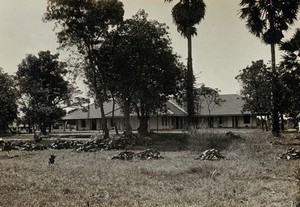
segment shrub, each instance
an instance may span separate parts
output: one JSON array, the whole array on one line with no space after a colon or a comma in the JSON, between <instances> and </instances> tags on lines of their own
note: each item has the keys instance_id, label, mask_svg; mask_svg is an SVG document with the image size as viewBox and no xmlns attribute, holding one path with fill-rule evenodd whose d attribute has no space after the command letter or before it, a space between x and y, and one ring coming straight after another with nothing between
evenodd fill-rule
<instances>
[{"instance_id":1,"label":"shrub","mask_svg":"<svg viewBox=\"0 0 300 207\"><path fill-rule=\"evenodd\" d=\"M203 151L209 149L216 149L220 151L223 150L229 146L233 140L241 138L240 137L240 136L234 133L230 132L227 132L224 130L208 129L203 129L199 130L192 130L187 133L189 149L193 151Z\"/></svg>"}]
</instances>

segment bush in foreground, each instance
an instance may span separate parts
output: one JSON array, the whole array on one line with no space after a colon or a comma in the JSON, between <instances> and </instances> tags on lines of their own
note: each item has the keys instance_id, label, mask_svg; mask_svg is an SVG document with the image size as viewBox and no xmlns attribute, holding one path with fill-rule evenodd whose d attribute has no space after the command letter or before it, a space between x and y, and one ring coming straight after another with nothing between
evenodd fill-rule
<instances>
[{"instance_id":1,"label":"bush in foreground","mask_svg":"<svg viewBox=\"0 0 300 207\"><path fill-rule=\"evenodd\" d=\"M239 135L234 133L230 131L210 129L203 129L201 130L192 130L187 133L189 149L193 151L203 151L209 149L216 149L220 151L226 149L234 140L242 138Z\"/></svg>"}]
</instances>

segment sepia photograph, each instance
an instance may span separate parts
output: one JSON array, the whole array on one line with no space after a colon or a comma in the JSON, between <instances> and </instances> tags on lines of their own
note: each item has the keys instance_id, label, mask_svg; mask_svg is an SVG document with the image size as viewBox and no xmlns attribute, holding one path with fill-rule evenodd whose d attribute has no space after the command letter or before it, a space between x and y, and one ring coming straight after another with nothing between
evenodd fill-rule
<instances>
[{"instance_id":1,"label":"sepia photograph","mask_svg":"<svg viewBox=\"0 0 300 207\"><path fill-rule=\"evenodd\" d=\"M0 207L163 207L300 207L300 0L67 0L0 0Z\"/></svg>"}]
</instances>

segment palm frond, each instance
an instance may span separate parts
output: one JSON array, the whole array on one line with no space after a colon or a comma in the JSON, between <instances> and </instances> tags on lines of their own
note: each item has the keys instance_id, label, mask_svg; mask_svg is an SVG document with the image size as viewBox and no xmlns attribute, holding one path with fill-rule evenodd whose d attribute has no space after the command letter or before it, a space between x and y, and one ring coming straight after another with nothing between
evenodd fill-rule
<instances>
[{"instance_id":1,"label":"palm frond","mask_svg":"<svg viewBox=\"0 0 300 207\"><path fill-rule=\"evenodd\" d=\"M283 37L283 31L289 30L289 25L293 24L297 18L297 15L299 11L300 0L290 0L286 1L280 0L241 0L240 4L239 4L241 8L239 12L241 19L246 19L246 26L250 33L251 33L258 37L262 38L263 42L267 44L275 43L279 43Z\"/></svg>"},{"instance_id":2,"label":"palm frond","mask_svg":"<svg viewBox=\"0 0 300 207\"><path fill-rule=\"evenodd\" d=\"M173 7L172 12L173 20L181 34L185 35L187 32L191 32L191 30L186 30L189 28L194 28L192 34L195 35L196 33L196 28L193 26L200 23L203 18L204 20L206 6L203 0L187 0L183 1L183 0L179 2Z\"/></svg>"}]
</instances>

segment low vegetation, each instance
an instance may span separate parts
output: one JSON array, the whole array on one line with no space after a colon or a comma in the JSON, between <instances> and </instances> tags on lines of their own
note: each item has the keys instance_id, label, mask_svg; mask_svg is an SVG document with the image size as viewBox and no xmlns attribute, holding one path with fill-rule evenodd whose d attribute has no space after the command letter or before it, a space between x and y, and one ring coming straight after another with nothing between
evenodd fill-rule
<instances>
[{"instance_id":1,"label":"low vegetation","mask_svg":"<svg viewBox=\"0 0 300 207\"><path fill-rule=\"evenodd\" d=\"M286 151L287 147L286 143L282 144L276 144L270 134L258 131L251 130L244 132L237 132L242 138L234 138L227 136L225 130L212 133L208 131L193 132L188 135L174 135L159 135L145 146L134 149L135 153L146 148L154 148L158 146L163 159L151 160L134 159L130 161L112 160L113 155L117 155L120 151L77 152L70 150L49 150L33 152L16 151L0 152L0 206L131 206L206 206L297 206L297 201L299 182L298 160L289 160L278 159L278 156ZM203 149L189 146L200 136L207 147L216 147L226 158L218 161L199 160L195 159ZM216 144L214 137L224 143L217 146L202 137L208 137ZM51 155L56 155L55 164L48 164L48 160ZM159 139L160 136L166 138Z\"/></svg>"}]
</instances>

